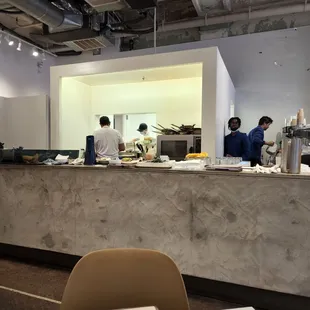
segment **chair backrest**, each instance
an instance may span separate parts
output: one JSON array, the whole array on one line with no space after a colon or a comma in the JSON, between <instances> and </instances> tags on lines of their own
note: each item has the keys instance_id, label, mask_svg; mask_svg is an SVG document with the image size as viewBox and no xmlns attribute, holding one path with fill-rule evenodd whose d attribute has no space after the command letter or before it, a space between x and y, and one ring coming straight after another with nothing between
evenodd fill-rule
<instances>
[{"instance_id":1,"label":"chair backrest","mask_svg":"<svg viewBox=\"0 0 310 310\"><path fill-rule=\"evenodd\" d=\"M155 306L160 310L189 310L187 295L182 277L176 265L171 258L162 253L156 251L140 249L109 249L93 252L85 256L77 263L70 276L64 292L60 310L108 310L151 306Z\"/></svg>"}]
</instances>

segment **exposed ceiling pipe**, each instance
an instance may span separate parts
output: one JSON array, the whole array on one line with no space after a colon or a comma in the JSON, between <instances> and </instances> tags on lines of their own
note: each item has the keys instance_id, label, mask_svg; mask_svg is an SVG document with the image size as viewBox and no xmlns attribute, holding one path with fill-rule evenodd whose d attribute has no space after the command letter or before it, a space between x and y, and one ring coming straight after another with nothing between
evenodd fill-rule
<instances>
[{"instance_id":1,"label":"exposed ceiling pipe","mask_svg":"<svg viewBox=\"0 0 310 310\"><path fill-rule=\"evenodd\" d=\"M61 10L52 4L47 0L7 0L11 5L17 8L47 25L52 29L58 28L62 28L65 30L77 28L81 28L83 24L83 18L82 14L75 14Z\"/></svg>"},{"instance_id":2,"label":"exposed ceiling pipe","mask_svg":"<svg viewBox=\"0 0 310 310\"><path fill-rule=\"evenodd\" d=\"M201 2L198 0L192 0L194 6L198 15L201 16L203 16L205 14L202 9Z\"/></svg>"},{"instance_id":3,"label":"exposed ceiling pipe","mask_svg":"<svg viewBox=\"0 0 310 310\"><path fill-rule=\"evenodd\" d=\"M285 15L297 13L310 12L310 3L305 4L295 5L278 7L266 9L251 11L250 16L248 12L244 13L231 14L223 16L213 17L208 18L204 17L191 20L174 23L165 24L158 27L158 32L165 32L193 28L198 28L210 25L220 24L252 19L261 19L272 16Z\"/></svg>"},{"instance_id":4,"label":"exposed ceiling pipe","mask_svg":"<svg viewBox=\"0 0 310 310\"><path fill-rule=\"evenodd\" d=\"M204 16L206 13L206 11L211 11L209 10L215 9L219 6L221 6L221 1L222 3L222 5L225 6L224 1L231 1L229 0L191 0L196 11L199 17L200 16Z\"/></svg>"},{"instance_id":5,"label":"exposed ceiling pipe","mask_svg":"<svg viewBox=\"0 0 310 310\"><path fill-rule=\"evenodd\" d=\"M69 51L57 52L56 55L61 57L68 56L78 56L82 54L81 50L80 52L79 52L71 50Z\"/></svg>"},{"instance_id":6,"label":"exposed ceiling pipe","mask_svg":"<svg viewBox=\"0 0 310 310\"><path fill-rule=\"evenodd\" d=\"M60 47L55 47L49 48L49 51L53 53L65 52L73 50L67 46L58 46Z\"/></svg>"},{"instance_id":7,"label":"exposed ceiling pipe","mask_svg":"<svg viewBox=\"0 0 310 310\"><path fill-rule=\"evenodd\" d=\"M231 12L232 10L232 5L231 0L222 0L222 1L224 8L225 9Z\"/></svg>"}]
</instances>

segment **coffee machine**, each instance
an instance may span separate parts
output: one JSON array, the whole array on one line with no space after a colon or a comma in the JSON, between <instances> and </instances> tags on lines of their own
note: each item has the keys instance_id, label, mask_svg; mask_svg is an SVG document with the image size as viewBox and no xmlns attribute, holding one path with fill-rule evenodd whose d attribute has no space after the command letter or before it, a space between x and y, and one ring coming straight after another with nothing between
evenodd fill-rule
<instances>
[{"instance_id":1,"label":"coffee machine","mask_svg":"<svg viewBox=\"0 0 310 310\"><path fill-rule=\"evenodd\" d=\"M309 143L310 139L310 125L297 125L295 126L288 126L284 127L282 131L283 135L282 140L282 149L281 168L281 172L285 173L296 174L300 173L301 164L302 146Z\"/></svg>"}]
</instances>

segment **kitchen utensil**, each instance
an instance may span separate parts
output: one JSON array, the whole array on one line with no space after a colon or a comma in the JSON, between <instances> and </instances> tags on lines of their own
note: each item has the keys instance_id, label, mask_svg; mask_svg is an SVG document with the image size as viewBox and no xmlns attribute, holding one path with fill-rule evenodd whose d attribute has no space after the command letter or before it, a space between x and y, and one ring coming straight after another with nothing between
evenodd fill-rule
<instances>
[{"instance_id":1,"label":"kitchen utensil","mask_svg":"<svg viewBox=\"0 0 310 310\"><path fill-rule=\"evenodd\" d=\"M138 143L136 145L138 149L139 149L141 153L144 153L144 150L142 145Z\"/></svg>"},{"instance_id":2,"label":"kitchen utensil","mask_svg":"<svg viewBox=\"0 0 310 310\"><path fill-rule=\"evenodd\" d=\"M160 132L161 132L161 129L157 127L152 125L153 128Z\"/></svg>"},{"instance_id":3,"label":"kitchen utensil","mask_svg":"<svg viewBox=\"0 0 310 310\"><path fill-rule=\"evenodd\" d=\"M158 123L158 126L165 130L165 126L164 128L162 125Z\"/></svg>"}]
</instances>

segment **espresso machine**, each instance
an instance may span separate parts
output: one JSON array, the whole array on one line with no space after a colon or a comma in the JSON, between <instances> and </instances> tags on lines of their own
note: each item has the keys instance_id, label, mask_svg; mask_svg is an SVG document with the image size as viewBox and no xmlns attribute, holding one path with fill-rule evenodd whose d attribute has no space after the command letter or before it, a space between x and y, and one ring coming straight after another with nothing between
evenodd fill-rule
<instances>
[{"instance_id":1,"label":"espresso machine","mask_svg":"<svg viewBox=\"0 0 310 310\"><path fill-rule=\"evenodd\" d=\"M310 138L310 125L296 125L294 126L287 126L283 128L282 147L281 170L282 173L298 174L300 173L301 165L302 146L309 144Z\"/></svg>"}]
</instances>

